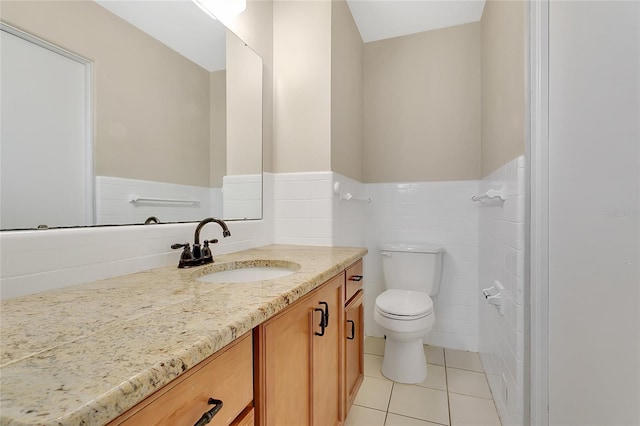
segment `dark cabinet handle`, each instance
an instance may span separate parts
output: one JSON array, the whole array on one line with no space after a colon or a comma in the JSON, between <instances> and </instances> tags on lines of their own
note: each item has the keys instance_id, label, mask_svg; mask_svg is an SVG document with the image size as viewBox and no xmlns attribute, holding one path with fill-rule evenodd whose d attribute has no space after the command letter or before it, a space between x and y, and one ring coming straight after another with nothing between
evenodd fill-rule
<instances>
[{"instance_id":1,"label":"dark cabinet handle","mask_svg":"<svg viewBox=\"0 0 640 426\"><path fill-rule=\"evenodd\" d=\"M321 320L319 325L321 328L321 332L315 332L314 334L318 336L324 336L325 332L326 325L325 324L325 314L323 310L319 308L314 308L314 312L320 312L321 314Z\"/></svg>"},{"instance_id":2,"label":"dark cabinet handle","mask_svg":"<svg viewBox=\"0 0 640 426\"><path fill-rule=\"evenodd\" d=\"M351 337L347 337L348 340L354 340L355 338L355 322L352 320L346 320L348 321L346 322L351 324Z\"/></svg>"},{"instance_id":3,"label":"dark cabinet handle","mask_svg":"<svg viewBox=\"0 0 640 426\"><path fill-rule=\"evenodd\" d=\"M362 280L363 278L363 276L361 275L354 275L349 278L350 281L354 281L358 282Z\"/></svg>"},{"instance_id":4,"label":"dark cabinet handle","mask_svg":"<svg viewBox=\"0 0 640 426\"><path fill-rule=\"evenodd\" d=\"M320 305L324 305L325 309L323 315L324 327L327 328L329 323L329 307L327 302L324 302L323 301L319 302Z\"/></svg>"},{"instance_id":5,"label":"dark cabinet handle","mask_svg":"<svg viewBox=\"0 0 640 426\"><path fill-rule=\"evenodd\" d=\"M193 426L203 426L209 423L218 412L219 412L223 405L223 402L220 400L209 398L208 403L212 405L215 404L213 408L203 414L201 418Z\"/></svg>"}]
</instances>

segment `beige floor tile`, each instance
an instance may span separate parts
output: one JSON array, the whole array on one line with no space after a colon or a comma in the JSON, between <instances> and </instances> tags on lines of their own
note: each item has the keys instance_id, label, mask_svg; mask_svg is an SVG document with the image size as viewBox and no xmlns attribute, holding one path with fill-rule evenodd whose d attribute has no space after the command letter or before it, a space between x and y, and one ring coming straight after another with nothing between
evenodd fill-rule
<instances>
[{"instance_id":1,"label":"beige floor tile","mask_svg":"<svg viewBox=\"0 0 640 426\"><path fill-rule=\"evenodd\" d=\"M365 376L373 377L378 378L385 379L381 372L381 369L383 360L382 356L373 355L364 353L364 372Z\"/></svg>"},{"instance_id":2,"label":"beige floor tile","mask_svg":"<svg viewBox=\"0 0 640 426\"><path fill-rule=\"evenodd\" d=\"M356 405L353 405L350 410L347 418L345 422L345 426L383 426L385 422L386 412Z\"/></svg>"},{"instance_id":3,"label":"beige floor tile","mask_svg":"<svg viewBox=\"0 0 640 426\"><path fill-rule=\"evenodd\" d=\"M384 411L387 410L393 385L393 382L385 379L384 380L365 376L363 382L354 402L353 404Z\"/></svg>"},{"instance_id":4,"label":"beige floor tile","mask_svg":"<svg viewBox=\"0 0 640 426\"><path fill-rule=\"evenodd\" d=\"M486 399L452 393L449 394L451 421L452 426L500 426L501 424L493 400Z\"/></svg>"},{"instance_id":5,"label":"beige floor tile","mask_svg":"<svg viewBox=\"0 0 640 426\"><path fill-rule=\"evenodd\" d=\"M483 368L478 353L458 350L450 349L445 349L445 362L447 367L483 372Z\"/></svg>"},{"instance_id":6,"label":"beige floor tile","mask_svg":"<svg viewBox=\"0 0 640 426\"><path fill-rule=\"evenodd\" d=\"M427 359L427 363L439 365L443 366L445 365L444 358L444 349L440 347L424 345L424 349L425 355Z\"/></svg>"},{"instance_id":7,"label":"beige floor tile","mask_svg":"<svg viewBox=\"0 0 640 426\"><path fill-rule=\"evenodd\" d=\"M450 392L491 399L492 397L487 380L484 373L453 368L446 368L447 381L449 393Z\"/></svg>"},{"instance_id":8,"label":"beige floor tile","mask_svg":"<svg viewBox=\"0 0 640 426\"><path fill-rule=\"evenodd\" d=\"M421 383L418 383L417 386L425 387L447 391L447 383L446 378L445 367L437 365L429 364L427 366L427 376L426 380Z\"/></svg>"},{"instance_id":9,"label":"beige floor tile","mask_svg":"<svg viewBox=\"0 0 640 426\"><path fill-rule=\"evenodd\" d=\"M371 336L366 336L364 346L364 353L369 354L381 356L385 355L384 354L385 342L384 338L375 337Z\"/></svg>"},{"instance_id":10,"label":"beige floor tile","mask_svg":"<svg viewBox=\"0 0 640 426\"><path fill-rule=\"evenodd\" d=\"M386 419L385 426L441 426L438 424L426 421L398 415L392 413L388 413Z\"/></svg>"},{"instance_id":11,"label":"beige floor tile","mask_svg":"<svg viewBox=\"0 0 640 426\"><path fill-rule=\"evenodd\" d=\"M449 424L449 414L447 393L443 391L417 386L399 384L396 383L393 388L388 412L405 416L447 425Z\"/></svg>"}]
</instances>

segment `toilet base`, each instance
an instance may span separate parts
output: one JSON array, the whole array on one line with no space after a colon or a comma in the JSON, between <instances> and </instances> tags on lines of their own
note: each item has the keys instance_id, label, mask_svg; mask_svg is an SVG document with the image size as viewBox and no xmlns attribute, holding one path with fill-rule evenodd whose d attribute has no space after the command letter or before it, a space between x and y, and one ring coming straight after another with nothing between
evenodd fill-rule
<instances>
[{"instance_id":1,"label":"toilet base","mask_svg":"<svg viewBox=\"0 0 640 426\"><path fill-rule=\"evenodd\" d=\"M382 366L382 374L386 377L396 382L408 384L414 384L423 382L426 378L427 374L427 365L421 338L410 341L398 341L389 336L386 336L385 351Z\"/></svg>"}]
</instances>

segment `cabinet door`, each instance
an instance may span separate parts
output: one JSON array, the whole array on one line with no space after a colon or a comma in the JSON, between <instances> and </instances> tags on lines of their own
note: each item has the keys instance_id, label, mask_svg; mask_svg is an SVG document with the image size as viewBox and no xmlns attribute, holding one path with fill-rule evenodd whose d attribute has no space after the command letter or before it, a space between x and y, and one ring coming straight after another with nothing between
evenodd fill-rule
<instances>
[{"instance_id":1,"label":"cabinet door","mask_svg":"<svg viewBox=\"0 0 640 426\"><path fill-rule=\"evenodd\" d=\"M258 373L256 378L257 398L256 425L279 426L327 426L338 425L343 414L341 409L342 393L344 314L344 272L309 294L278 315L259 326L255 335ZM325 325L325 313L328 317Z\"/></svg>"},{"instance_id":2,"label":"cabinet door","mask_svg":"<svg viewBox=\"0 0 640 426\"><path fill-rule=\"evenodd\" d=\"M265 380L261 386L260 424L273 426L282 425L309 425L311 421L311 360L312 356L310 344L313 323L319 323L321 315L317 314L314 322L312 303L308 298L293 305L284 312L260 326L259 351L262 357L259 368L262 376L259 381Z\"/></svg>"},{"instance_id":3,"label":"cabinet door","mask_svg":"<svg viewBox=\"0 0 640 426\"><path fill-rule=\"evenodd\" d=\"M345 377L346 383L345 402L346 408L345 417L354 401L364 377L364 316L363 293L361 289L345 308L345 321L346 325L345 338Z\"/></svg>"},{"instance_id":4,"label":"cabinet door","mask_svg":"<svg viewBox=\"0 0 640 426\"><path fill-rule=\"evenodd\" d=\"M325 284L314 299L320 308L328 311L328 322L325 328L323 337L314 333L311 340L312 348L312 386L313 404L312 408L313 426L328 426L340 424L341 416L341 407L342 389L341 382L343 363L341 362L343 351L342 338L344 330L342 326L344 319L344 295L343 290L344 276L342 273Z\"/></svg>"}]
</instances>

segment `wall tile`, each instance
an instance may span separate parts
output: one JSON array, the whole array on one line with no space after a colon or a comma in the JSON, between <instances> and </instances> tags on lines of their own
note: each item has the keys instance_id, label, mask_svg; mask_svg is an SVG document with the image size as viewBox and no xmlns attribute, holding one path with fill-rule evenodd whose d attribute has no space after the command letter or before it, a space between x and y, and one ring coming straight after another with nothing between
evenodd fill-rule
<instances>
[{"instance_id":1,"label":"wall tile","mask_svg":"<svg viewBox=\"0 0 640 426\"><path fill-rule=\"evenodd\" d=\"M274 196L273 200L274 224L274 243L291 244L333 245L333 209L334 198L332 188L334 175L330 172L312 172L310 173L287 173L274 175Z\"/></svg>"},{"instance_id":2,"label":"wall tile","mask_svg":"<svg viewBox=\"0 0 640 426\"><path fill-rule=\"evenodd\" d=\"M373 319L373 308L376 296L385 290L378 250L378 244L391 241L408 242L424 242L442 245L445 250L442 280L439 294L435 299L436 328L428 338L430 342L455 349L477 350L478 264L478 207L468 199L479 191L479 181L458 181L454 182L430 182L365 184L365 193L373 200L366 210L366 244L369 251L365 264L365 274L367 278L365 289L365 334L377 336L382 336Z\"/></svg>"},{"instance_id":3,"label":"wall tile","mask_svg":"<svg viewBox=\"0 0 640 426\"><path fill-rule=\"evenodd\" d=\"M525 261L524 248L525 218L525 188L524 157L518 157L494 172L480 183L481 190L505 188L505 203L494 205L482 205L479 214L479 289L490 287L495 280L501 281L505 289L503 293L503 315L479 296L479 348L481 357L498 410L504 424L523 424L523 410L517 411L524 406L524 359L525 342L524 275Z\"/></svg>"},{"instance_id":4,"label":"wall tile","mask_svg":"<svg viewBox=\"0 0 640 426\"><path fill-rule=\"evenodd\" d=\"M164 266L177 265L180 253L169 248L173 242L192 242L195 223L161 225L104 227L5 232L0 233L0 298L9 298L21 296ZM214 253L221 254L273 243L273 223L272 204L268 197L273 195L273 174L264 173L265 208L263 220L227 222L233 236L222 240L219 228L207 227L203 228L202 238L219 238L220 242L213 247Z\"/></svg>"},{"instance_id":5,"label":"wall tile","mask_svg":"<svg viewBox=\"0 0 640 426\"><path fill-rule=\"evenodd\" d=\"M219 204L212 204L214 197L213 188L186 185L182 185L105 176L96 176L96 218L98 224L143 223L148 216L156 216L162 221L174 221L195 220L199 217L220 216L222 212L218 208ZM199 203L192 205L150 204L134 204L129 202L132 195L143 197L199 200Z\"/></svg>"}]
</instances>

